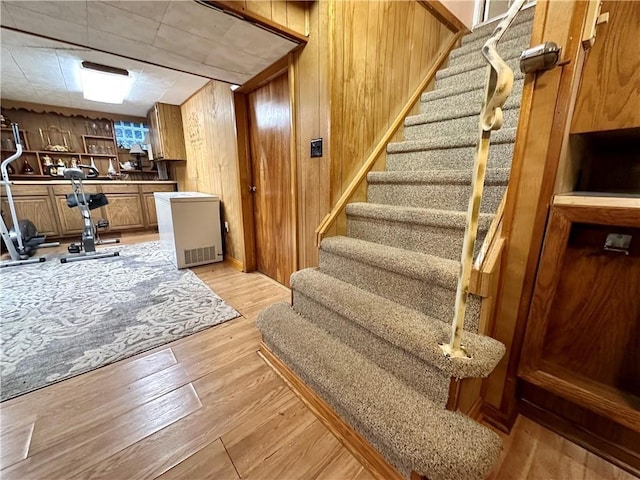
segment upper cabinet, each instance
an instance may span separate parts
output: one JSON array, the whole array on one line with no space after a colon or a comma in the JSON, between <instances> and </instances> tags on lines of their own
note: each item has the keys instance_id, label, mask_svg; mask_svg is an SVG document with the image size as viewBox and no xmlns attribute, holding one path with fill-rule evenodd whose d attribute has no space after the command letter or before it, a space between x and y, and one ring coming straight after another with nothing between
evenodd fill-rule
<instances>
[{"instance_id":1,"label":"upper cabinet","mask_svg":"<svg viewBox=\"0 0 640 480\"><path fill-rule=\"evenodd\" d=\"M150 130L151 144L154 158L161 160L186 160L186 158L181 111L179 106L160 103L156 103L149 111L147 115Z\"/></svg>"},{"instance_id":2,"label":"upper cabinet","mask_svg":"<svg viewBox=\"0 0 640 480\"><path fill-rule=\"evenodd\" d=\"M609 21L598 26L594 45L587 54L573 118L571 133L578 133L627 129L640 127L640 44L637 37L640 26L640 2L620 2L611 0L603 2L601 12L609 12Z\"/></svg>"}]
</instances>

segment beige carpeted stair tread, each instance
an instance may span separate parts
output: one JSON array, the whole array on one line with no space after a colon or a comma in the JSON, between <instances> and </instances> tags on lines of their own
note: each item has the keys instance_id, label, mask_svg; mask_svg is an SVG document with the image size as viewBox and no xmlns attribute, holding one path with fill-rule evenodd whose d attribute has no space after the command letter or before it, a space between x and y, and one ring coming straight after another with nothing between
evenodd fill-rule
<instances>
[{"instance_id":1,"label":"beige carpeted stair tread","mask_svg":"<svg viewBox=\"0 0 640 480\"><path fill-rule=\"evenodd\" d=\"M450 333L450 325L331 277L315 269L306 269L292 275L292 288L302 292L316 301L354 322L392 344L418 357L430 365L439 369L445 377L467 378L474 377L484 377L491 373L504 354L505 348L501 343L492 338L468 332L463 332L462 341L472 358L468 359L454 359L445 357L439 345L448 341Z\"/></svg>"},{"instance_id":2,"label":"beige carpeted stair tread","mask_svg":"<svg viewBox=\"0 0 640 480\"><path fill-rule=\"evenodd\" d=\"M464 230L466 223L466 212L462 211L457 211L433 209L376 204L361 202L347 204L346 211L347 215L404 223L409 224L431 226L460 230ZM481 213L479 217L479 230L486 230L494 215Z\"/></svg>"},{"instance_id":3,"label":"beige carpeted stair tread","mask_svg":"<svg viewBox=\"0 0 640 480\"><path fill-rule=\"evenodd\" d=\"M455 289L460 266L460 262L439 257L385 245L376 244L363 240L342 236L325 238L321 244L321 250L352 259L390 271L414 278L424 282L434 283L449 289Z\"/></svg>"},{"instance_id":4,"label":"beige carpeted stair tread","mask_svg":"<svg viewBox=\"0 0 640 480\"><path fill-rule=\"evenodd\" d=\"M367 178L369 185L388 184L410 184L427 185L434 184L457 185L471 185L471 172L468 170L433 170L431 171L373 171L368 173ZM486 172L485 185L504 185L508 179L510 168L489 168Z\"/></svg>"},{"instance_id":5,"label":"beige carpeted stair tread","mask_svg":"<svg viewBox=\"0 0 640 480\"><path fill-rule=\"evenodd\" d=\"M380 337L348 318L344 317L306 294L306 290L293 290L293 302L295 311L342 342L403 381L412 388L418 391L438 405L445 407L448 399L450 386L450 377L446 376L436 367L428 364L418 357Z\"/></svg>"},{"instance_id":6,"label":"beige carpeted stair tread","mask_svg":"<svg viewBox=\"0 0 640 480\"><path fill-rule=\"evenodd\" d=\"M421 114L406 117L404 122L405 126L424 124L452 118L471 116L479 116L484 98L484 89L480 89L473 91L467 91L451 96L445 98L429 99L421 102ZM514 83L512 94L508 98L504 106L504 110L519 108L524 81L522 79Z\"/></svg>"},{"instance_id":7,"label":"beige carpeted stair tread","mask_svg":"<svg viewBox=\"0 0 640 480\"><path fill-rule=\"evenodd\" d=\"M456 276L459 269L457 260L450 260L382 244L374 243L352 237L333 237L324 241L320 253L320 270L333 277L432 317L446 322L450 321L455 303ZM465 327L468 331L476 332L480 315L480 297L470 296L468 300ZM442 255L442 249L437 252Z\"/></svg>"},{"instance_id":8,"label":"beige carpeted stair tread","mask_svg":"<svg viewBox=\"0 0 640 480\"><path fill-rule=\"evenodd\" d=\"M464 132L477 130L479 126L479 121L477 116L469 116L452 118L435 122L431 122L407 126L404 129L404 141L419 140L425 138L454 136L460 132ZM515 127L517 124L519 109L515 108L503 110L504 127Z\"/></svg>"},{"instance_id":9,"label":"beige carpeted stair tread","mask_svg":"<svg viewBox=\"0 0 640 480\"><path fill-rule=\"evenodd\" d=\"M406 141L389 143L387 146L387 153L397 153L426 150L435 149L449 149L470 146L475 146L477 139L477 132L470 132L457 135L438 137L433 137L421 140ZM492 134L491 139L492 144L510 143L514 141L515 137L515 128L507 129L504 128Z\"/></svg>"},{"instance_id":10,"label":"beige carpeted stair tread","mask_svg":"<svg viewBox=\"0 0 640 480\"><path fill-rule=\"evenodd\" d=\"M509 41L510 39L524 35L529 35L531 30L531 25L534 15L534 8L527 8L520 11L501 40L501 43ZM458 50L471 46L475 49L479 50L493 32L501 19L497 20L475 28L472 33L462 38L461 46Z\"/></svg>"},{"instance_id":11,"label":"beige carpeted stair tread","mask_svg":"<svg viewBox=\"0 0 640 480\"><path fill-rule=\"evenodd\" d=\"M471 193L471 172L466 170L399 171L391 171L371 172L368 176L368 182L367 199L370 203L433 209L460 211L466 211ZM509 168L496 169L490 168L487 172L481 205L481 213L495 213L505 191L509 176Z\"/></svg>"},{"instance_id":12,"label":"beige carpeted stair tread","mask_svg":"<svg viewBox=\"0 0 640 480\"><path fill-rule=\"evenodd\" d=\"M433 480L460 480L485 478L500 455L501 441L498 435L461 414L448 411L435 404L400 380L293 311L288 304L276 304L260 313L257 323L265 342L279 358L330 405L405 476L414 471Z\"/></svg>"}]
</instances>

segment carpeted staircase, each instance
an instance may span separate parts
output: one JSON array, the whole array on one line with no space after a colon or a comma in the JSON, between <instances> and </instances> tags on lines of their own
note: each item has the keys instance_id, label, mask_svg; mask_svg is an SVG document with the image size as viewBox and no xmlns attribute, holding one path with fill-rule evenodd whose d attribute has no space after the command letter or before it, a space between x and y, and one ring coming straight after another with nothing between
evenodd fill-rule
<instances>
[{"instance_id":1,"label":"carpeted staircase","mask_svg":"<svg viewBox=\"0 0 640 480\"><path fill-rule=\"evenodd\" d=\"M348 236L328 238L321 243L319 268L299 271L292 276L293 306L277 303L261 313L257 322L265 343L275 354L406 477L413 471L432 479L485 478L502 451L499 436L464 415L446 410L450 378L486 377L504 355L504 346L494 339L477 334L481 299L470 296L463 342L472 359L452 359L444 357L438 343L447 343L454 311L454 302L477 133L487 67L479 51L496 25L485 25L463 39L462 46L451 53L449 66L436 74L436 90L421 95L421 114L405 118L405 141L387 145L387 170L368 174L368 202L347 205ZM534 8L521 11L500 44L499 51L515 72L516 81L513 94L504 108L504 127L493 135L480 223L480 243L505 190L509 174L523 82L517 63L520 52L528 47Z\"/></svg>"}]
</instances>

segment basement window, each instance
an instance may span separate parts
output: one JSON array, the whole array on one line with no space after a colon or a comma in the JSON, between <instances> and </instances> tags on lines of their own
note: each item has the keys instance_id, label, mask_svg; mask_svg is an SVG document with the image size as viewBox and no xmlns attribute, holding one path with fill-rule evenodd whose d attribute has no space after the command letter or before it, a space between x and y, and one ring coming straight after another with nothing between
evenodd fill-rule
<instances>
[{"instance_id":1,"label":"basement window","mask_svg":"<svg viewBox=\"0 0 640 480\"><path fill-rule=\"evenodd\" d=\"M143 149L147 148L145 144L145 138L150 130L146 124L140 122L120 121L115 121L114 124L115 135L118 148L123 149L130 149L133 144L141 144Z\"/></svg>"}]
</instances>

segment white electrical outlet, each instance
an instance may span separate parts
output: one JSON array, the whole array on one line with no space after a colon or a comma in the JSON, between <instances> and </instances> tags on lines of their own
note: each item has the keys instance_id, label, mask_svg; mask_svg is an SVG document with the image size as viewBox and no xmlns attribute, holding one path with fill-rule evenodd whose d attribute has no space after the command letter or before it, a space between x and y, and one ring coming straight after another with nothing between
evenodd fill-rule
<instances>
[{"instance_id":1,"label":"white electrical outlet","mask_svg":"<svg viewBox=\"0 0 640 480\"><path fill-rule=\"evenodd\" d=\"M227 232L228 234L229 230L229 226L228 222L225 221L224 224L224 228L226 233Z\"/></svg>"}]
</instances>

